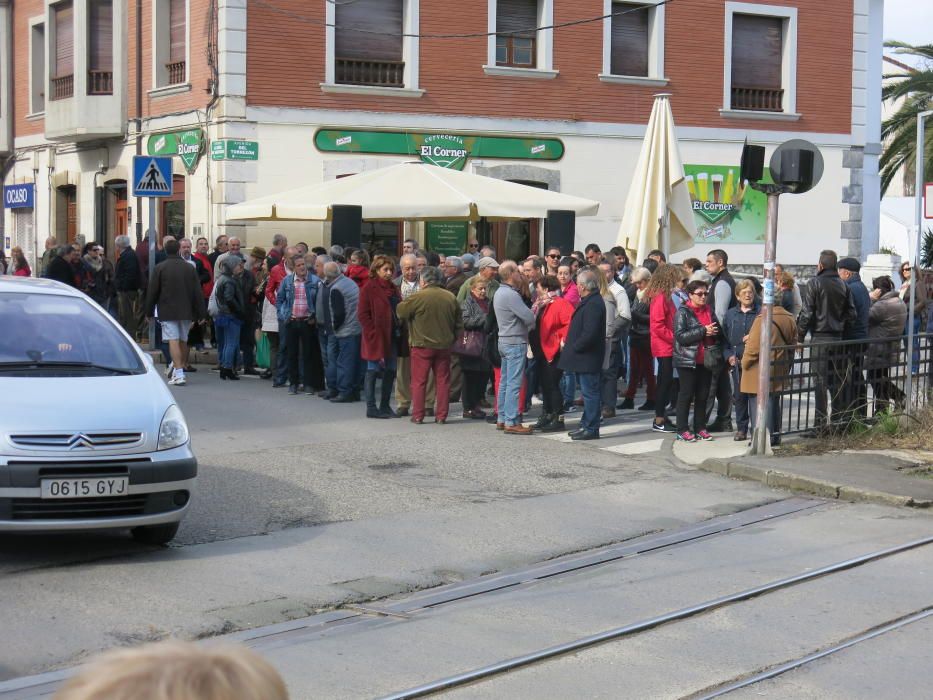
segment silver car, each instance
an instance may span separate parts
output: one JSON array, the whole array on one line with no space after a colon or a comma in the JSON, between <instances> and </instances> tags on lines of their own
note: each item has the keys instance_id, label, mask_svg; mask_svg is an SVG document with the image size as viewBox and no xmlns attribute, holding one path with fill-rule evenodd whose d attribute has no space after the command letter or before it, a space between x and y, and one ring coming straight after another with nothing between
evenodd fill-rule
<instances>
[{"instance_id":1,"label":"silver car","mask_svg":"<svg viewBox=\"0 0 933 700\"><path fill-rule=\"evenodd\" d=\"M185 419L152 362L109 315L80 291L50 280L0 276L0 533L128 528L139 542L163 544L173 539L188 508L198 470Z\"/></svg>"}]
</instances>

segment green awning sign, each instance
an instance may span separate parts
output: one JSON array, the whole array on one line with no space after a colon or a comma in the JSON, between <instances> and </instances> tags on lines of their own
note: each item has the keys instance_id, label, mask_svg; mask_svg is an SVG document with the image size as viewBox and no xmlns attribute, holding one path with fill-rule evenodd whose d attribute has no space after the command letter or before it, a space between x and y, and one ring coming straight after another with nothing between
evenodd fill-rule
<instances>
[{"instance_id":1,"label":"green awning sign","mask_svg":"<svg viewBox=\"0 0 933 700\"><path fill-rule=\"evenodd\" d=\"M172 132L150 135L147 144L148 155L169 156L179 156L189 174L193 174L200 156L204 149L204 136L201 128L179 132Z\"/></svg>"},{"instance_id":2,"label":"green awning sign","mask_svg":"<svg viewBox=\"0 0 933 700\"><path fill-rule=\"evenodd\" d=\"M319 129L315 134L314 142L317 149L323 152L406 155L418 156L425 162L442 167L462 170L469 158L557 161L564 155L563 141L547 138L484 136L451 133L441 134L383 131Z\"/></svg>"},{"instance_id":3,"label":"green awning sign","mask_svg":"<svg viewBox=\"0 0 933 700\"><path fill-rule=\"evenodd\" d=\"M253 161L258 160L259 145L257 141L253 141L234 139L222 139L211 142L211 159L216 161L223 160L230 160Z\"/></svg>"}]
</instances>

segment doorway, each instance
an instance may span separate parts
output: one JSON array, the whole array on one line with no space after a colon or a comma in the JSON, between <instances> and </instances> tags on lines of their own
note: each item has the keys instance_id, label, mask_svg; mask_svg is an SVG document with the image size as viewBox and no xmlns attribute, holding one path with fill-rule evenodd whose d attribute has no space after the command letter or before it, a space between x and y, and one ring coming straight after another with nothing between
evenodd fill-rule
<instances>
[{"instance_id":1,"label":"doorway","mask_svg":"<svg viewBox=\"0 0 933 700\"><path fill-rule=\"evenodd\" d=\"M186 226L185 217L185 177L180 175L173 175L173 194L161 200L159 223L158 227L159 243L168 234L178 239L185 237Z\"/></svg>"},{"instance_id":2,"label":"doorway","mask_svg":"<svg viewBox=\"0 0 933 700\"><path fill-rule=\"evenodd\" d=\"M75 244L77 236L77 189L75 185L64 185L57 188L56 205L56 239L61 244Z\"/></svg>"}]
</instances>

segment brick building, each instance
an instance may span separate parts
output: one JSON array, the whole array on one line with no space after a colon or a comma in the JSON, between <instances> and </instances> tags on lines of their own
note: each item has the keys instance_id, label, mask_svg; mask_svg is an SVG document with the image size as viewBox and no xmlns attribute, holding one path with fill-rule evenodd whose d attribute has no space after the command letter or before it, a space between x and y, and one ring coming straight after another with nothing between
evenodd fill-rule
<instances>
[{"instance_id":1,"label":"brick building","mask_svg":"<svg viewBox=\"0 0 933 700\"><path fill-rule=\"evenodd\" d=\"M420 157L453 167L597 199L601 214L577 221L577 243L615 244L624 201L655 93L670 92L681 152L698 205L698 253L723 246L737 264L760 262L764 207L736 178L742 141L773 147L791 138L804 138L820 146L826 166L822 182L808 195L782 198L778 256L789 263L812 263L821 247L861 255L877 247L882 0L777 0L764 4L712 0L624 3L607 0L463 0L455 5L437 0L137 0L26 0L0 4L0 49L14 56L0 80L0 145L9 155L4 184L35 183L34 207L5 210L5 235L15 241L74 238L107 240L124 231L136 234L147 217L146 203L126 195L133 154L175 154L176 195L157 210L159 234L184 231L189 236L239 232L251 244L266 244L278 230L313 244L329 240L327 223L225 221L225 207L245 199ZM460 226L364 222L363 241L393 252L406 234L442 249L467 235ZM542 221L493 224L490 240L510 256L535 251L542 245Z\"/></svg>"}]
</instances>

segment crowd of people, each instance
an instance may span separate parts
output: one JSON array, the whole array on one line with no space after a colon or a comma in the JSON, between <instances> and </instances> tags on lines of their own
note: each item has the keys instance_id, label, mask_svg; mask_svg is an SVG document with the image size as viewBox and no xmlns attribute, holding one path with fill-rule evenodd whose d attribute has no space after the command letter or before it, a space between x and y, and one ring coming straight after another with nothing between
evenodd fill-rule
<instances>
[{"instance_id":1,"label":"crowd of people","mask_svg":"<svg viewBox=\"0 0 933 700\"><path fill-rule=\"evenodd\" d=\"M168 357L167 377L172 385L183 385L190 371L189 347L217 346L219 378L237 381L242 374L258 374L291 395L312 394L336 403L366 402L365 416L379 420L408 415L413 423L447 423L451 403L461 403L463 419L485 420L510 435L562 431L566 413L581 410L580 426L569 434L574 441L599 439L601 423L615 417L618 409L635 409L635 396L643 387L645 399L636 409L653 414L652 429L688 442L712 439L712 433L731 433L736 441L747 440L756 420L762 288L757 278L735 279L729 271L727 252L719 249L674 265L657 249L636 267L621 246L604 252L595 243L565 256L556 246L522 261L498 260L495 249L470 240L468 253L451 257L420 250L417 241L406 239L399 259L357 249L293 246L279 233L268 251L257 246L245 252L236 237L218 236L212 250L206 238L195 241L165 237L158 247L154 278L147 279L148 240L133 250L127 236L116 237L116 265L107 260L100 245L49 247L41 263L43 275L82 289L113 314L133 338L145 335L148 321L157 319L157 341ZM814 384L817 432L864 411L867 385L872 387L876 412L905 399L889 371L898 354L898 341L872 342L901 336L906 326L910 265L902 265L900 286L887 276L874 279L871 292L859 281L860 262L823 251L814 277L802 286L781 265L776 266L771 361L772 402L787 384L796 345L809 336L813 344L808 357ZM924 286L918 284L915 305L917 331L928 306ZM772 404L770 429L774 442L780 442L780 409ZM524 420L536 394L543 409L533 426ZM22 270L22 253L14 250L14 267Z\"/></svg>"}]
</instances>

